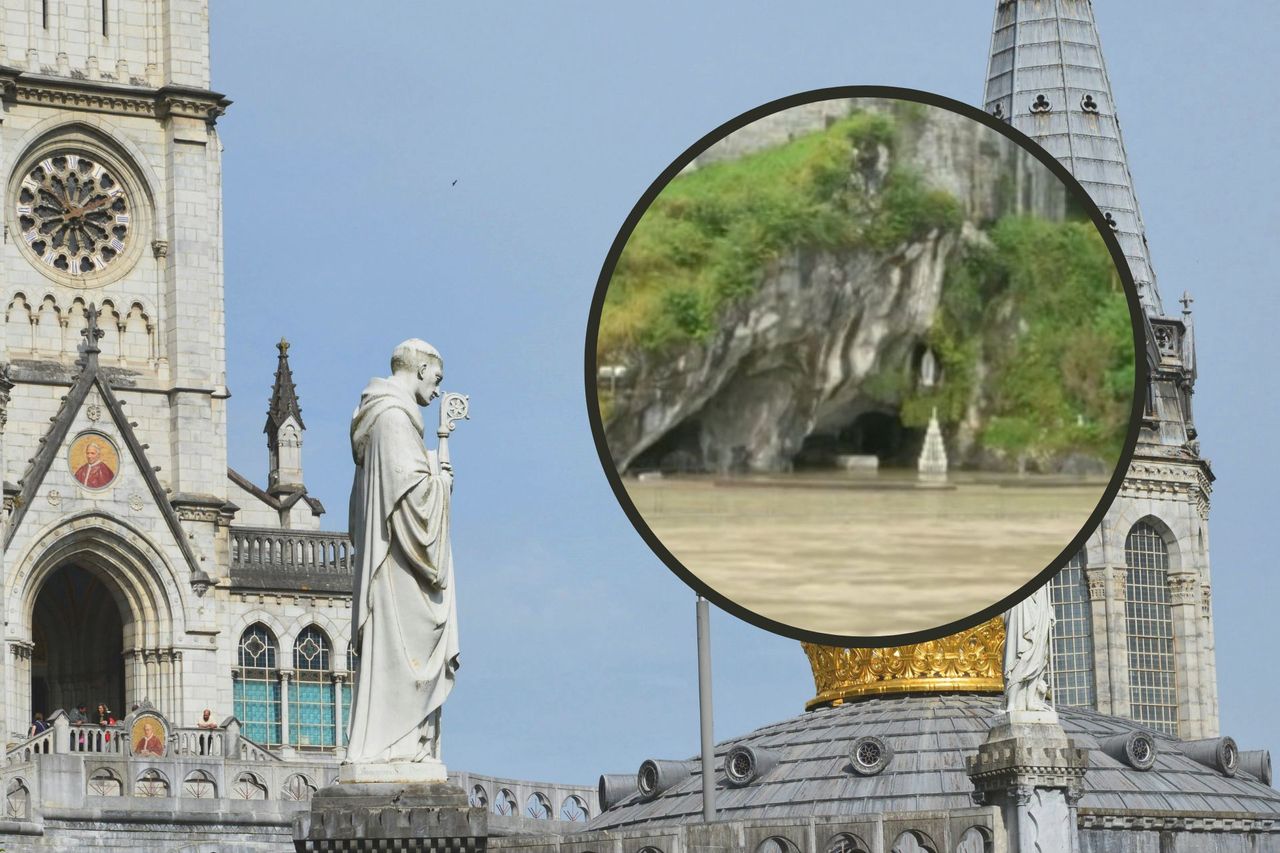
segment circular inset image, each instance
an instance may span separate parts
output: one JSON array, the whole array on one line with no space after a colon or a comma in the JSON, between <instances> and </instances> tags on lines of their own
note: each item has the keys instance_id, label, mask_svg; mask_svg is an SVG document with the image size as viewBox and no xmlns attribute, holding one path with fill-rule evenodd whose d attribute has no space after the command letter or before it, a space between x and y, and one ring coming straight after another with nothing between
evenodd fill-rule
<instances>
[{"instance_id":1,"label":"circular inset image","mask_svg":"<svg viewBox=\"0 0 1280 853\"><path fill-rule=\"evenodd\" d=\"M148 713L142 713L137 716L132 724L130 741L132 755L139 756L161 757L165 756L168 737L168 729L163 719L156 714Z\"/></svg>"},{"instance_id":2,"label":"circular inset image","mask_svg":"<svg viewBox=\"0 0 1280 853\"><path fill-rule=\"evenodd\" d=\"M912 90L856 87L807 93L766 105L726 124L690 148L659 177L632 211L609 253L593 300L586 343L587 403L597 447L615 493L640 534L671 569L719 606L768 629L810 641L844 645L916 642L976 624L1010 606L1079 550L1121 485L1139 430L1147 371L1141 309L1125 258L1098 208L1064 168L1029 139L981 110Z\"/></svg>"},{"instance_id":3,"label":"circular inset image","mask_svg":"<svg viewBox=\"0 0 1280 853\"><path fill-rule=\"evenodd\" d=\"M87 489L96 490L104 489L112 484L119 469L119 455L115 445L110 438L99 432L86 432L77 436L71 444L67 456L69 469L79 484Z\"/></svg>"}]
</instances>

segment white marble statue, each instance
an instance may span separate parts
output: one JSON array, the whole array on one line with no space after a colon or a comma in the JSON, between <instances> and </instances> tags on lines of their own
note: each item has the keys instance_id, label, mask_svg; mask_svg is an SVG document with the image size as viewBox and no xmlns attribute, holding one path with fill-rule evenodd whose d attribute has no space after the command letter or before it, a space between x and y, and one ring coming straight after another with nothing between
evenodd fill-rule
<instances>
[{"instance_id":1,"label":"white marble statue","mask_svg":"<svg viewBox=\"0 0 1280 853\"><path fill-rule=\"evenodd\" d=\"M349 741L339 780L347 782L410 781L442 781L447 777L440 756L440 711L454 684L459 652L450 537L450 511L453 477L446 441L454 420L467 416L467 398L449 393L442 399L439 453L424 448L422 407L440 395L443 359L432 346L416 338L396 346L391 359L392 376L372 379L362 394L351 424L352 450L356 468L350 503L350 526L356 557L353 603L353 643L360 657L350 710Z\"/></svg>"},{"instance_id":2,"label":"white marble statue","mask_svg":"<svg viewBox=\"0 0 1280 853\"><path fill-rule=\"evenodd\" d=\"M1011 716L1028 712L1053 712L1048 697L1049 689L1050 631L1055 618L1048 585L1044 585L1005 613L1006 635L1004 655L1004 670L1006 710Z\"/></svg>"}]
</instances>

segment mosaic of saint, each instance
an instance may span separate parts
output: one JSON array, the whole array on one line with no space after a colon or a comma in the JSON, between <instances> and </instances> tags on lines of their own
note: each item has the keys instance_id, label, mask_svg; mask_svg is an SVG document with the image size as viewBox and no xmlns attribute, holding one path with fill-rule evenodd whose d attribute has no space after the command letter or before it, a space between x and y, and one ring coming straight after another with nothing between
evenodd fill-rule
<instances>
[{"instance_id":1,"label":"mosaic of saint","mask_svg":"<svg viewBox=\"0 0 1280 853\"><path fill-rule=\"evenodd\" d=\"M77 481L87 489L98 490L108 487L114 480L119 470L119 455L114 443L101 433L86 433L77 437L71 444L68 455L69 468Z\"/></svg>"},{"instance_id":2,"label":"mosaic of saint","mask_svg":"<svg viewBox=\"0 0 1280 853\"><path fill-rule=\"evenodd\" d=\"M130 740L132 754L136 756L144 756L163 757L168 736L167 727L162 719L153 715L146 714L138 717L133 723Z\"/></svg>"}]
</instances>

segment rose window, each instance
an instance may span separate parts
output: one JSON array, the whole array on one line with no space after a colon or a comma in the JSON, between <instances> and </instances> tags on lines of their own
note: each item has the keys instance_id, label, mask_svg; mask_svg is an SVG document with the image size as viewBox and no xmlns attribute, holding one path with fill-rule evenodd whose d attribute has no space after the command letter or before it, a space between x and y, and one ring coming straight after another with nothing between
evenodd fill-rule
<instances>
[{"instance_id":1,"label":"rose window","mask_svg":"<svg viewBox=\"0 0 1280 853\"><path fill-rule=\"evenodd\" d=\"M103 270L124 252L130 238L130 202L118 177L100 163L87 156L67 153L46 158L33 167L24 177L17 193L16 210L22 238L43 264L64 274L79 276Z\"/></svg>"}]
</instances>

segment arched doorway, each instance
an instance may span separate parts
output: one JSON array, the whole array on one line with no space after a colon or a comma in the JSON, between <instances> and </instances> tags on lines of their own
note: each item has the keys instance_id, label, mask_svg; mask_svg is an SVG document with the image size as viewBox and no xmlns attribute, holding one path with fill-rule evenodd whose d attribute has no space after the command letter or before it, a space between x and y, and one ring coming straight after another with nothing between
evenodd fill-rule
<instances>
[{"instance_id":1,"label":"arched doorway","mask_svg":"<svg viewBox=\"0 0 1280 853\"><path fill-rule=\"evenodd\" d=\"M163 553L142 533L111 517L94 512L70 517L20 549L6 602L7 622L14 665L4 673L10 702L8 720L10 736L24 737L34 712L72 707L82 700L92 707L101 702L123 717L134 703L147 699L164 714L181 717L184 698L183 650L174 646L174 639L185 635L185 605L174 572Z\"/></svg>"},{"instance_id":2,"label":"arched doorway","mask_svg":"<svg viewBox=\"0 0 1280 853\"><path fill-rule=\"evenodd\" d=\"M58 708L70 711L83 701L91 711L99 704L105 704L119 716L125 712L125 670L123 654L127 608L122 611L120 590L111 581L74 563L58 568L47 577L37 595L32 616L32 635L31 692L33 713L40 710L47 716Z\"/></svg>"}]
</instances>

